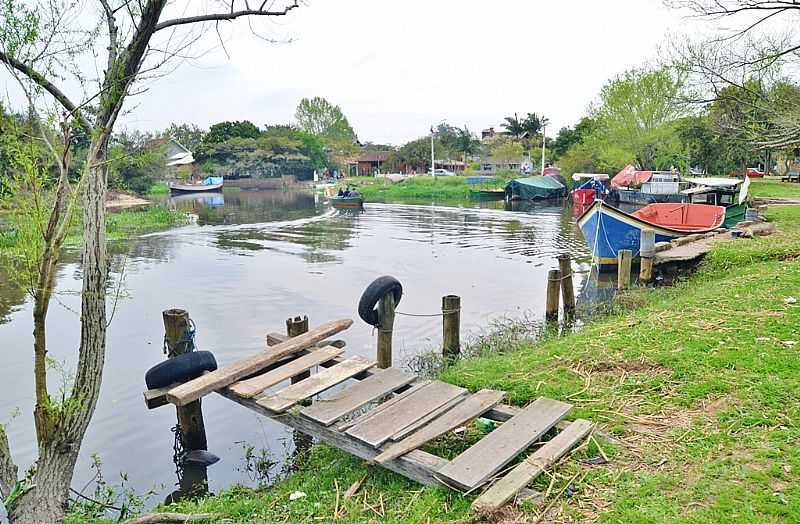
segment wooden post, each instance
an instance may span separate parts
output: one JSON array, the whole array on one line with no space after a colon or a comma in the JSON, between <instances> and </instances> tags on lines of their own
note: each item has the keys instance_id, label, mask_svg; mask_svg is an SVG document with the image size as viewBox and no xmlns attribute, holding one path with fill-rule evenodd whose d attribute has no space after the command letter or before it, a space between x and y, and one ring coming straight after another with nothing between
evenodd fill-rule
<instances>
[{"instance_id":1,"label":"wooden post","mask_svg":"<svg viewBox=\"0 0 800 524\"><path fill-rule=\"evenodd\" d=\"M639 280L643 283L649 283L652 279L653 257L655 254L655 231L652 229L641 229L640 240L640 271Z\"/></svg>"},{"instance_id":2,"label":"wooden post","mask_svg":"<svg viewBox=\"0 0 800 524\"><path fill-rule=\"evenodd\" d=\"M451 358L460 354L460 323L461 297L454 295L446 295L442 299L443 337L443 355L447 358Z\"/></svg>"},{"instance_id":3,"label":"wooden post","mask_svg":"<svg viewBox=\"0 0 800 524\"><path fill-rule=\"evenodd\" d=\"M563 254L558 256L559 266L561 274L561 291L564 308L565 316L574 314L575 309L575 301L574 286L572 277L571 258L568 254Z\"/></svg>"},{"instance_id":4,"label":"wooden post","mask_svg":"<svg viewBox=\"0 0 800 524\"><path fill-rule=\"evenodd\" d=\"M379 368L384 369L388 368L392 366L392 346L393 326L395 314L395 302L393 294L390 292L381 299L379 303L379 318L380 322L378 330L377 360Z\"/></svg>"},{"instance_id":5,"label":"wooden post","mask_svg":"<svg viewBox=\"0 0 800 524\"><path fill-rule=\"evenodd\" d=\"M303 317L299 316L292 318L288 318L286 322L287 337L296 337L309 331L309 324L308 317L304 315ZM292 377L291 382L293 384L311 376L309 370L299 375Z\"/></svg>"},{"instance_id":6,"label":"wooden post","mask_svg":"<svg viewBox=\"0 0 800 524\"><path fill-rule=\"evenodd\" d=\"M545 317L547 321L553 321L558 320L559 303L559 299L561 280L561 271L557 269L553 269L548 272L548 276L546 300L546 306Z\"/></svg>"},{"instance_id":7,"label":"wooden post","mask_svg":"<svg viewBox=\"0 0 800 524\"><path fill-rule=\"evenodd\" d=\"M169 359L194 350L194 341L188 334L192 328L188 311L181 309L169 309L162 312L162 316L165 329L165 343ZM178 425L183 439L184 451L207 450L207 441L200 399L183 406L176 407ZM205 466L193 467L184 467L183 481L179 490L185 495L205 492L207 484L207 471Z\"/></svg>"},{"instance_id":8,"label":"wooden post","mask_svg":"<svg viewBox=\"0 0 800 524\"><path fill-rule=\"evenodd\" d=\"M632 254L631 250L618 250L618 284L617 286L619 290L624 290L629 287L630 279Z\"/></svg>"}]
</instances>

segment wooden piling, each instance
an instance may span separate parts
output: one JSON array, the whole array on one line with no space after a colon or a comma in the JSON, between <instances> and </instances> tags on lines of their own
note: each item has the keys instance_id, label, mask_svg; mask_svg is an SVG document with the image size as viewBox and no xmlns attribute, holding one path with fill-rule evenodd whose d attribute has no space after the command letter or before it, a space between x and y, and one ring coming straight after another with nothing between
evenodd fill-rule
<instances>
[{"instance_id":1,"label":"wooden piling","mask_svg":"<svg viewBox=\"0 0 800 524\"><path fill-rule=\"evenodd\" d=\"M309 324L308 317L304 315L305 316L296 316L293 318L288 318L286 321L286 330L288 338L296 337L309 331ZM291 383L293 384L311 376L310 375L310 371L307 371L291 379Z\"/></svg>"},{"instance_id":2,"label":"wooden piling","mask_svg":"<svg viewBox=\"0 0 800 524\"><path fill-rule=\"evenodd\" d=\"M390 292L381 299L379 303L379 319L377 353L377 357L378 367L382 369L388 368L392 366L392 346L393 326L395 315L395 302L393 293Z\"/></svg>"},{"instance_id":3,"label":"wooden piling","mask_svg":"<svg viewBox=\"0 0 800 524\"><path fill-rule=\"evenodd\" d=\"M546 299L546 304L545 317L547 321L553 321L558 320L559 302L559 298L561 282L561 271L557 269L553 269L548 272L548 277Z\"/></svg>"},{"instance_id":4,"label":"wooden piling","mask_svg":"<svg viewBox=\"0 0 800 524\"><path fill-rule=\"evenodd\" d=\"M640 239L640 270L639 279L641 283L648 283L652 280L653 258L656 252L655 245L655 230L646 228L641 230Z\"/></svg>"},{"instance_id":5,"label":"wooden piling","mask_svg":"<svg viewBox=\"0 0 800 524\"><path fill-rule=\"evenodd\" d=\"M443 339L443 355L447 358L451 358L460 354L460 323L461 297L454 295L442 296Z\"/></svg>"},{"instance_id":6,"label":"wooden piling","mask_svg":"<svg viewBox=\"0 0 800 524\"><path fill-rule=\"evenodd\" d=\"M571 258L568 254L558 255L559 267L561 274L561 292L565 315L572 315L575 310L575 300L574 285L572 277Z\"/></svg>"},{"instance_id":7,"label":"wooden piling","mask_svg":"<svg viewBox=\"0 0 800 524\"><path fill-rule=\"evenodd\" d=\"M628 289L630 281L631 267L632 254L631 250L618 250L618 279L617 288L620 290Z\"/></svg>"},{"instance_id":8,"label":"wooden piling","mask_svg":"<svg viewBox=\"0 0 800 524\"><path fill-rule=\"evenodd\" d=\"M194 340L189 334L192 328L188 311L181 309L169 309L162 312L162 316L165 329L165 347L169 359L177 356L194 350ZM180 429L184 451L204 450L208 449L202 409L201 400L199 399L185 405L176 407L177 423ZM206 467L192 468L190 474L184 474L180 488L183 493L195 492L200 493L205 491L207 484L207 476Z\"/></svg>"}]
</instances>

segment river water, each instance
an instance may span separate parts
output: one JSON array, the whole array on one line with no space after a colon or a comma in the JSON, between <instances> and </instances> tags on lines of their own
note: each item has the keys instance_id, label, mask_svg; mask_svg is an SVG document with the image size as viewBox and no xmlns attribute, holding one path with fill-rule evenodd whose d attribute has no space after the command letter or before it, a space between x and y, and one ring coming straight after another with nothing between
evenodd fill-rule
<instances>
[{"instance_id":1,"label":"river water","mask_svg":"<svg viewBox=\"0 0 800 524\"><path fill-rule=\"evenodd\" d=\"M398 311L417 314L437 313L443 294L462 296L462 341L483 330L489 322L500 317L543 316L547 270L555 266L557 254L573 254L577 290L585 283L590 257L569 207L536 204L525 209L507 211L497 202L456 207L429 205L367 204L363 212L336 212L314 193L274 191L245 192L172 198L165 202L196 215L195 224L115 244L112 267L115 299L108 302L114 313L108 336L107 360L99 404L85 440L74 483L80 487L92 476L90 456L95 453L102 459L105 476L113 483L123 471L138 493L155 487L160 497L175 488L171 429L176 417L171 406L148 411L142 400L145 371L163 359L161 310L173 307L187 308L197 327L197 347L212 350L221 366L265 348L265 333L284 330L286 317L308 314L311 326L338 318L353 318L356 324L340 336L347 341L347 355L375 356L375 337L372 327L358 319L356 309L361 292L376 276L391 274L401 281L405 290ZM35 455L33 427L32 325L30 304L0 268L0 346L4 360L0 370L0 423L6 423L16 461L27 466ZM211 489L254 481L244 464L244 444L266 450L279 461L291 446L291 431L213 394L203 404L210 450L223 459L209 469ZM56 299L48 317L51 355L65 370L51 372L51 389L56 391L74 362L78 344L78 318L81 269L74 253L68 253L59 271ZM399 366L419 352L435 349L441 341L441 318L398 316L394 328L395 365Z\"/></svg>"}]
</instances>

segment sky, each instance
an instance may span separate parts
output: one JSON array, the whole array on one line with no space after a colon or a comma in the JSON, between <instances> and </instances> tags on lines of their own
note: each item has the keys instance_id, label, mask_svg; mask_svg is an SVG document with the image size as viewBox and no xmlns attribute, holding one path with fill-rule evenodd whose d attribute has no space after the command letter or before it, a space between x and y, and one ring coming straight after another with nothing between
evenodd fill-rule
<instances>
[{"instance_id":1,"label":"sky","mask_svg":"<svg viewBox=\"0 0 800 524\"><path fill-rule=\"evenodd\" d=\"M194 123L205 128L218 121L247 119L259 125L291 122L300 98L321 96L340 106L361 140L398 145L426 134L431 126L443 121L460 128L465 125L478 134L483 127L498 127L506 114L536 112L550 118L549 137L561 127L575 124L609 79L629 68L654 60L667 35L686 25L680 14L667 10L660 0L575 0L568 2L549 0L400 0L309 0L285 17L260 23L259 32L281 42L268 42L253 35L245 21L223 24L226 55L218 45L215 52L185 63L169 75L148 84L148 91L131 101L119 127L144 130L163 129L173 122Z\"/></svg>"}]
</instances>

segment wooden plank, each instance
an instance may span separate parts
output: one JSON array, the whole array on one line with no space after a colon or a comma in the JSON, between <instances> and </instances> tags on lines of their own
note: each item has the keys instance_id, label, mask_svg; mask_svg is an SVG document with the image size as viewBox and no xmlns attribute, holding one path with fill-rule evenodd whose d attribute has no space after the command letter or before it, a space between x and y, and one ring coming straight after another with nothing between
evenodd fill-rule
<instances>
[{"instance_id":1,"label":"wooden plank","mask_svg":"<svg viewBox=\"0 0 800 524\"><path fill-rule=\"evenodd\" d=\"M409 425L404 428L402 428L389 438L393 441L399 441L403 439L426 424L455 406L457 404L464 400L464 396L457 397Z\"/></svg>"},{"instance_id":2,"label":"wooden plank","mask_svg":"<svg viewBox=\"0 0 800 524\"><path fill-rule=\"evenodd\" d=\"M375 362L359 356L355 356L337 365L322 371L275 394L259 398L256 402L261 406L276 412L284 411L298 402L319 393L344 381L365 370L375 366Z\"/></svg>"},{"instance_id":3,"label":"wooden plank","mask_svg":"<svg viewBox=\"0 0 800 524\"><path fill-rule=\"evenodd\" d=\"M423 388L430 386L431 382L429 381L422 381L414 384L407 390L387 400L367 413L353 420L338 426L338 430L343 432L355 425L365 422L374 416L389 408L398 402L411 395Z\"/></svg>"},{"instance_id":4,"label":"wooden plank","mask_svg":"<svg viewBox=\"0 0 800 524\"><path fill-rule=\"evenodd\" d=\"M332 424L341 417L358 409L365 405L390 393L401 387L411 383L417 378L394 368L390 368L385 370L381 370L369 378L346 388L332 397L319 400L313 405L301 410L300 414L327 426Z\"/></svg>"},{"instance_id":5,"label":"wooden plank","mask_svg":"<svg viewBox=\"0 0 800 524\"><path fill-rule=\"evenodd\" d=\"M258 405L256 399L246 399L232 393L228 389L218 390L219 394L243 406L267 417L272 417L278 422L342 450L364 460L372 460L380 451L355 439L337 431L332 427L323 426L306 418L294 414L290 412L277 415L269 410ZM446 460L421 450L415 450L383 465L384 467L405 477L425 485L436 485L441 483L434 476L435 472L447 464Z\"/></svg>"},{"instance_id":6,"label":"wooden plank","mask_svg":"<svg viewBox=\"0 0 800 524\"><path fill-rule=\"evenodd\" d=\"M511 499L518 492L556 462L565 454L590 433L593 425L590 421L579 419L572 423L563 431L546 443L493 485L477 499L473 503L473 508L482 511L493 511L499 508Z\"/></svg>"},{"instance_id":7,"label":"wooden plank","mask_svg":"<svg viewBox=\"0 0 800 524\"><path fill-rule=\"evenodd\" d=\"M482 484L550 429L569 412L572 406L566 403L545 398L540 398L455 458L448 466L438 472L445 481L466 490L472 490Z\"/></svg>"},{"instance_id":8,"label":"wooden plank","mask_svg":"<svg viewBox=\"0 0 800 524\"><path fill-rule=\"evenodd\" d=\"M346 433L375 447L379 446L388 440L392 435L436 409L457 397L466 395L466 389L441 382L435 381L428 386L411 394L375 415L349 429Z\"/></svg>"},{"instance_id":9,"label":"wooden plank","mask_svg":"<svg viewBox=\"0 0 800 524\"><path fill-rule=\"evenodd\" d=\"M488 411L482 417L499 422L505 422L521 411L520 408L504 404L501 404ZM614 437L595 428L593 432L593 436L605 443L612 445L622 445L622 442ZM554 426L558 429L562 431L566 429L572 422L561 420Z\"/></svg>"},{"instance_id":10,"label":"wooden plank","mask_svg":"<svg viewBox=\"0 0 800 524\"><path fill-rule=\"evenodd\" d=\"M248 398L254 397L273 386L298 375L322 363L342 354L344 350L329 346L312 352L285 364L275 369L252 378L234 383L229 388L232 392Z\"/></svg>"},{"instance_id":11,"label":"wooden plank","mask_svg":"<svg viewBox=\"0 0 800 524\"><path fill-rule=\"evenodd\" d=\"M291 337L285 334L275 332L267 333L266 340L267 346L273 346L286 341ZM322 347L331 346L342 349L346 347L346 342L340 338L336 340L324 340L315 344L314 347Z\"/></svg>"},{"instance_id":12,"label":"wooden plank","mask_svg":"<svg viewBox=\"0 0 800 524\"><path fill-rule=\"evenodd\" d=\"M506 393L485 389L467 397L467 398L455 406L403 440L393 444L375 458L375 462L382 464L420 447L430 441L480 415L501 401Z\"/></svg>"},{"instance_id":13,"label":"wooden plank","mask_svg":"<svg viewBox=\"0 0 800 524\"><path fill-rule=\"evenodd\" d=\"M220 368L170 390L167 394L167 400L176 405L182 406L220 388L225 387L253 373L257 373L278 360L288 355L307 348L312 345L350 327L354 321L345 319L324 324L302 335L293 338L250 357L242 359L230 365Z\"/></svg>"}]
</instances>

